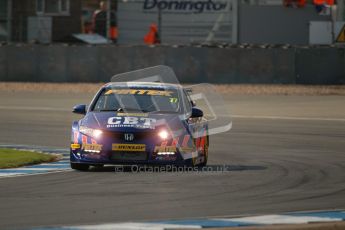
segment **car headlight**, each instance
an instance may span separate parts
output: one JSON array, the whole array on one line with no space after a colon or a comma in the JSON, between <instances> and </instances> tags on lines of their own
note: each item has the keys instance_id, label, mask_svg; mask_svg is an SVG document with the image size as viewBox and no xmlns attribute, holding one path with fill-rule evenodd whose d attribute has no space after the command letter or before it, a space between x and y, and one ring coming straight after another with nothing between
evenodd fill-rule
<instances>
[{"instance_id":1,"label":"car headlight","mask_svg":"<svg viewBox=\"0 0 345 230\"><path fill-rule=\"evenodd\" d=\"M168 138L169 137L169 133L165 130L161 130L158 134L159 137L164 140Z\"/></svg>"},{"instance_id":2,"label":"car headlight","mask_svg":"<svg viewBox=\"0 0 345 230\"><path fill-rule=\"evenodd\" d=\"M80 132L86 135L90 136L94 138L98 138L102 135L102 131L98 129L95 129L89 128L85 126L80 126L79 129Z\"/></svg>"}]
</instances>

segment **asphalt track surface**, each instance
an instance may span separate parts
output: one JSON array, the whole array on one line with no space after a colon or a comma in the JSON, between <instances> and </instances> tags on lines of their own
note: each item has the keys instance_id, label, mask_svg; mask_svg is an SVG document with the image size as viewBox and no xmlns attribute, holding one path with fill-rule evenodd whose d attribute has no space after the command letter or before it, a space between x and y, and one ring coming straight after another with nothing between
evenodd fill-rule
<instances>
[{"instance_id":1,"label":"asphalt track surface","mask_svg":"<svg viewBox=\"0 0 345 230\"><path fill-rule=\"evenodd\" d=\"M113 168L88 172L71 171L31 176L0 178L0 229L45 226L106 223L111 222L157 220L183 218L233 216L239 215L277 213L306 210L345 209L345 96L226 96L226 104L234 115L233 128L230 132L212 136L209 163L211 171L207 172L175 172L163 173L141 172L114 172ZM16 93L0 92L0 143L37 145L50 147L69 148L70 126L72 120L80 117L69 112L74 104L90 102L92 95L45 93ZM225 165L226 171L216 171Z\"/></svg>"}]
</instances>

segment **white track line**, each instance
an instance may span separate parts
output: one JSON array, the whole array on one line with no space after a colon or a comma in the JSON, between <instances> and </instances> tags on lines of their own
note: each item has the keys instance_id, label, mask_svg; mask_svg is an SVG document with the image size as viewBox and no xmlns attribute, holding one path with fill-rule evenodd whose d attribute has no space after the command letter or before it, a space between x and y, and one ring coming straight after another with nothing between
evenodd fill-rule
<instances>
[{"instance_id":1,"label":"white track line","mask_svg":"<svg viewBox=\"0 0 345 230\"><path fill-rule=\"evenodd\" d=\"M216 220L229 221L242 222L246 223L257 224L257 225L262 224L268 225L269 224L299 224L315 222L325 222L342 221L342 219L340 218L319 217L313 216L299 216L279 215L266 215L262 216L246 217L241 218L223 219L218 219Z\"/></svg>"},{"instance_id":2,"label":"white track line","mask_svg":"<svg viewBox=\"0 0 345 230\"><path fill-rule=\"evenodd\" d=\"M73 110L68 109L52 107L32 107L22 106L24 107L18 106L0 106L0 109L13 110L31 110L52 111L59 111L70 112Z\"/></svg>"},{"instance_id":3,"label":"white track line","mask_svg":"<svg viewBox=\"0 0 345 230\"><path fill-rule=\"evenodd\" d=\"M68 165L66 160L66 163L60 162L62 161L56 161L59 163L43 163L38 165L43 166L64 166ZM69 164L69 161L68 162Z\"/></svg>"},{"instance_id":4,"label":"white track line","mask_svg":"<svg viewBox=\"0 0 345 230\"><path fill-rule=\"evenodd\" d=\"M66 228L69 228L81 230L95 230L93 229L102 230L114 230L112 229L121 230L155 230L176 229L201 229L202 227L203 226L195 225L179 225L171 224L141 223L117 223L113 224L108 224L81 226L70 226Z\"/></svg>"},{"instance_id":5,"label":"white track line","mask_svg":"<svg viewBox=\"0 0 345 230\"><path fill-rule=\"evenodd\" d=\"M23 173L0 173L0 177L11 177L19 175L23 175Z\"/></svg>"},{"instance_id":6,"label":"white track line","mask_svg":"<svg viewBox=\"0 0 345 230\"><path fill-rule=\"evenodd\" d=\"M231 117L235 118L239 118L258 119L262 119L281 120L292 120L317 121L336 121L345 122L345 118L329 118L311 117L306 117L280 116L261 116L251 115L253 116L245 115L231 115Z\"/></svg>"},{"instance_id":7,"label":"white track line","mask_svg":"<svg viewBox=\"0 0 345 230\"><path fill-rule=\"evenodd\" d=\"M336 222L343 221L342 218L321 217L316 215L317 216L304 216L282 215L268 215L247 217L235 218L219 218L209 219L205 221L209 221L213 222L214 228L224 228L224 222L229 222L229 228L234 227L254 225L254 226L263 225L286 224L300 224L332 222ZM68 229L89 230L93 229L102 230L110 230L114 229L121 230L156 230L179 229L199 229L205 227L202 223L204 222L202 220L200 225L185 223L187 224L156 223L134 222L116 223L112 223L95 225L91 225L69 226L63 227L60 229ZM218 227L216 221L222 222ZM232 222L234 225L230 226Z\"/></svg>"},{"instance_id":8,"label":"white track line","mask_svg":"<svg viewBox=\"0 0 345 230\"><path fill-rule=\"evenodd\" d=\"M33 168L28 168L22 167L24 168L18 168L2 169L2 171L0 173L5 173L7 171L46 171L59 170L59 169L63 170L63 168L37 168L31 167Z\"/></svg>"},{"instance_id":9,"label":"white track line","mask_svg":"<svg viewBox=\"0 0 345 230\"><path fill-rule=\"evenodd\" d=\"M51 171L30 173L9 173L1 174L0 172L0 178L11 178L16 177L33 176L44 175L57 173L61 173L65 172L74 171L71 169L67 169L65 170L59 170Z\"/></svg>"}]
</instances>

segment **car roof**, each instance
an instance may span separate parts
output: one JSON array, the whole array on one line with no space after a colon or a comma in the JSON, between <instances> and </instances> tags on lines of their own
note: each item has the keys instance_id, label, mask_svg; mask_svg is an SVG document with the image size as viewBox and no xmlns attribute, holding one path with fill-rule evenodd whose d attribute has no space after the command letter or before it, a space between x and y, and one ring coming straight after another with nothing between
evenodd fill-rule
<instances>
[{"instance_id":1,"label":"car roof","mask_svg":"<svg viewBox=\"0 0 345 230\"><path fill-rule=\"evenodd\" d=\"M118 87L131 88L135 88L160 89L180 89L184 88L180 85L178 84L165 83L157 82L109 82L102 87L107 88Z\"/></svg>"}]
</instances>

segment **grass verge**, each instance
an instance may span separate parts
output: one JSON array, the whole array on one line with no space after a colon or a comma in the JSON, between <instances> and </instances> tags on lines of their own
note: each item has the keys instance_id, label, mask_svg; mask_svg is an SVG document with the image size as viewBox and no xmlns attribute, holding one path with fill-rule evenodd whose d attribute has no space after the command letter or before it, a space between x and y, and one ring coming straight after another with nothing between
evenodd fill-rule
<instances>
[{"instance_id":1,"label":"grass verge","mask_svg":"<svg viewBox=\"0 0 345 230\"><path fill-rule=\"evenodd\" d=\"M29 165L38 164L46 162L51 162L57 160L57 156L48 154L40 153L35 152L18 150L8 149L0 149L0 169L9 168L14 168Z\"/></svg>"}]
</instances>

